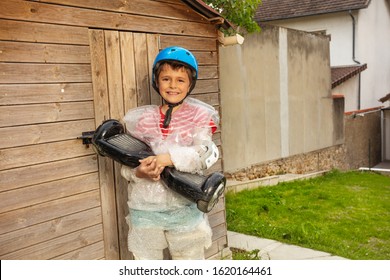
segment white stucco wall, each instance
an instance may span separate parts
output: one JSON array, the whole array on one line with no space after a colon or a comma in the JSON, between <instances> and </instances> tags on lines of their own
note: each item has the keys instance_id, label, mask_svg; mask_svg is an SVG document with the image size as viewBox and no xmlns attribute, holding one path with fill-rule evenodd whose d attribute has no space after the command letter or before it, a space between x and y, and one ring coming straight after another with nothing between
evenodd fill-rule
<instances>
[{"instance_id":1,"label":"white stucco wall","mask_svg":"<svg viewBox=\"0 0 390 280\"><path fill-rule=\"evenodd\" d=\"M299 18L271 22L272 24L298 30L301 30L309 32L314 32L325 31L330 37L330 61L332 66L342 66L355 64L352 58L352 20L349 14L347 12L343 13L327 14L324 15Z\"/></svg>"},{"instance_id":2,"label":"white stucco wall","mask_svg":"<svg viewBox=\"0 0 390 280\"><path fill-rule=\"evenodd\" d=\"M359 83L358 76L353 77L342 84L333 89L332 90L332 94L333 94L340 95L338 94L344 95L345 104L344 106L345 112L355 111L358 106L358 91Z\"/></svg>"},{"instance_id":3,"label":"white stucco wall","mask_svg":"<svg viewBox=\"0 0 390 280\"><path fill-rule=\"evenodd\" d=\"M384 105L378 100L390 92L390 6L389 1L381 0L372 0L368 8L359 11L357 26L357 44L356 55L359 61L363 63L367 63L368 67L362 74L362 79L361 90L362 94L361 99L362 108L369 108Z\"/></svg>"},{"instance_id":4,"label":"white stucco wall","mask_svg":"<svg viewBox=\"0 0 390 280\"><path fill-rule=\"evenodd\" d=\"M362 64L367 63L368 68L361 73L361 88L360 109L364 109L384 105L377 100L390 92L390 5L388 0L372 0L368 8L351 12L356 20L355 60ZM356 64L353 59L353 36L352 19L348 11L345 12L320 15L287 20L270 22L270 24L306 31L321 31L325 30L327 34L331 36L330 47L330 56L331 66L343 66ZM351 108L352 104L346 104L346 108Z\"/></svg>"},{"instance_id":5,"label":"white stucco wall","mask_svg":"<svg viewBox=\"0 0 390 280\"><path fill-rule=\"evenodd\" d=\"M224 170L229 172L267 161L283 158L325 148L334 145L333 100L331 96L331 80L329 60L329 43L328 38L294 30L289 30L282 28L266 28L259 34L251 34L247 36L243 45L220 48L220 77L222 130L222 142L224 157Z\"/></svg>"}]
</instances>

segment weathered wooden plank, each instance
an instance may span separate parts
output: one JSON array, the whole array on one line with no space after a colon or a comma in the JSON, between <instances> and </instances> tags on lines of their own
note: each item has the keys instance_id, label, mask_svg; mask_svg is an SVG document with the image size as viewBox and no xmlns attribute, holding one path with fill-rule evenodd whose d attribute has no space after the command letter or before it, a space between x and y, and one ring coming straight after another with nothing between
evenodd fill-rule
<instances>
[{"instance_id":1,"label":"weathered wooden plank","mask_svg":"<svg viewBox=\"0 0 390 280\"><path fill-rule=\"evenodd\" d=\"M66 216L57 218L46 222L37 224L32 226L0 235L0 257L5 254L15 251L55 238L101 223L101 211L100 206L87 210Z\"/></svg>"},{"instance_id":2,"label":"weathered wooden plank","mask_svg":"<svg viewBox=\"0 0 390 280\"><path fill-rule=\"evenodd\" d=\"M213 256L223 259L224 256L223 256L221 251L226 248L228 247L227 235L225 233L225 235L216 240L214 240L210 248L209 247L205 253L205 255L206 259Z\"/></svg>"},{"instance_id":3,"label":"weathered wooden plank","mask_svg":"<svg viewBox=\"0 0 390 280\"><path fill-rule=\"evenodd\" d=\"M218 65L218 55L217 51L193 51L189 48L197 59L198 65ZM180 41L175 43L177 44L175 45L180 45L181 47L181 42Z\"/></svg>"},{"instance_id":4,"label":"weathered wooden plank","mask_svg":"<svg viewBox=\"0 0 390 280\"><path fill-rule=\"evenodd\" d=\"M152 85L152 70L154 61L159 52L159 35L151 34L147 34L147 57L149 69L148 73L149 75L149 90L151 97L151 104L156 105L161 105L162 103L162 99L160 95L155 91Z\"/></svg>"},{"instance_id":5,"label":"weathered wooden plank","mask_svg":"<svg viewBox=\"0 0 390 280\"><path fill-rule=\"evenodd\" d=\"M115 186L114 168L113 166L114 164L112 160L105 158L99 156L98 160L99 164L100 185L101 195L101 202L102 206L104 234L105 246L105 259L119 259L119 252L118 229L118 223L116 209Z\"/></svg>"},{"instance_id":6,"label":"weathered wooden plank","mask_svg":"<svg viewBox=\"0 0 390 280\"><path fill-rule=\"evenodd\" d=\"M208 175L209 174L213 172L218 172L222 170L223 170L222 167L222 159L220 158L214 165L207 170Z\"/></svg>"},{"instance_id":7,"label":"weathered wooden plank","mask_svg":"<svg viewBox=\"0 0 390 280\"><path fill-rule=\"evenodd\" d=\"M41 144L14 148L2 149L0 155L0 170L4 170L14 168L50 162L94 154L94 150L81 144L79 140L75 139L65 141Z\"/></svg>"},{"instance_id":8,"label":"weathered wooden plank","mask_svg":"<svg viewBox=\"0 0 390 280\"><path fill-rule=\"evenodd\" d=\"M198 79L217 79L218 77L218 67L216 66L199 66L199 74Z\"/></svg>"},{"instance_id":9,"label":"weathered wooden plank","mask_svg":"<svg viewBox=\"0 0 390 280\"><path fill-rule=\"evenodd\" d=\"M128 225L126 221L126 216L129 214L127 201L128 197L128 191L127 193L128 184L126 180L122 177L120 172L122 165L118 163L115 163L115 183L117 215L118 221L117 220L118 226L118 236L120 259L132 259L132 256L128 249L128 241L127 243L129 229Z\"/></svg>"},{"instance_id":10,"label":"weathered wooden plank","mask_svg":"<svg viewBox=\"0 0 390 280\"><path fill-rule=\"evenodd\" d=\"M218 106L220 102L219 101L219 96L218 92L205 93L197 91L194 91L194 93L191 93L191 97L193 97L204 102L209 104L213 106Z\"/></svg>"},{"instance_id":11,"label":"weathered wooden plank","mask_svg":"<svg viewBox=\"0 0 390 280\"><path fill-rule=\"evenodd\" d=\"M82 7L97 10L101 10L141 15L174 19L191 20L201 22L206 22L206 20L198 14L194 12L181 2L179 0L172 3L163 2L147 0L133 0L129 1L117 0L99 0L98 2L95 0L85 0L81 1L77 0L45 0L44 2L65 5L76 7ZM36 2L40 2L40 0L35 0Z\"/></svg>"},{"instance_id":12,"label":"weathered wooden plank","mask_svg":"<svg viewBox=\"0 0 390 280\"><path fill-rule=\"evenodd\" d=\"M222 237L227 235L226 232L226 224L220 224L220 225L213 227L213 238L212 236L213 241L217 240Z\"/></svg>"},{"instance_id":13,"label":"weathered wooden plank","mask_svg":"<svg viewBox=\"0 0 390 280\"><path fill-rule=\"evenodd\" d=\"M88 209L100 206L100 195L99 190L94 190L88 192L47 202L40 204L0 214L0 234L6 233L31 226L37 224L82 211Z\"/></svg>"},{"instance_id":14,"label":"weathered wooden plank","mask_svg":"<svg viewBox=\"0 0 390 280\"><path fill-rule=\"evenodd\" d=\"M220 252L223 249L227 248L228 246L227 231L225 234L218 239L213 242L217 244L218 244L219 250Z\"/></svg>"},{"instance_id":15,"label":"weathered wooden plank","mask_svg":"<svg viewBox=\"0 0 390 280\"><path fill-rule=\"evenodd\" d=\"M225 203L225 199L224 195L222 195L219 200L217 204L214 207L208 214L208 215L210 218L210 220L213 216L214 215L221 211L224 211L225 209L224 205Z\"/></svg>"},{"instance_id":16,"label":"weathered wooden plank","mask_svg":"<svg viewBox=\"0 0 390 280\"><path fill-rule=\"evenodd\" d=\"M100 241L86 246L84 246L76 250L51 258L54 260L95 260L104 259L104 241Z\"/></svg>"},{"instance_id":17,"label":"weathered wooden plank","mask_svg":"<svg viewBox=\"0 0 390 280\"><path fill-rule=\"evenodd\" d=\"M107 69L110 109L110 117L112 118L121 120L125 114L124 105L123 82L122 78L124 75L122 72L121 49L120 34L116 31L104 31L105 37ZM115 192L117 220L118 228L118 246L121 246L119 250L120 258L123 259L130 257L126 245L127 243L127 234L125 218L127 205L127 187L120 173L121 165L115 162L114 166L115 188L112 188Z\"/></svg>"},{"instance_id":18,"label":"weathered wooden plank","mask_svg":"<svg viewBox=\"0 0 390 280\"><path fill-rule=\"evenodd\" d=\"M9 106L4 106L1 108L0 121L0 127L7 127L17 125L22 125L53 122L86 119L90 119L94 117L93 112L94 110L92 101L88 101L86 102L56 103L48 104L21 105Z\"/></svg>"},{"instance_id":19,"label":"weathered wooden plank","mask_svg":"<svg viewBox=\"0 0 390 280\"><path fill-rule=\"evenodd\" d=\"M216 213L212 214L209 214L209 218L210 226L213 228L220 225L220 224L224 224L226 223L225 218L225 212L220 210L224 210L222 206L223 206L223 203L219 203L219 205L216 205L214 209L219 211L213 211Z\"/></svg>"},{"instance_id":20,"label":"weathered wooden plank","mask_svg":"<svg viewBox=\"0 0 390 280\"><path fill-rule=\"evenodd\" d=\"M205 257L206 259L215 255L219 253L220 251L218 247L218 243L217 242L213 242L211 246L206 250L205 251Z\"/></svg>"},{"instance_id":21,"label":"weathered wooden plank","mask_svg":"<svg viewBox=\"0 0 390 280\"><path fill-rule=\"evenodd\" d=\"M0 63L0 83L7 83L5 84L16 83L20 84L29 83L53 83L76 82L91 82L91 68L89 64L41 64L19 63Z\"/></svg>"},{"instance_id":22,"label":"weathered wooden plank","mask_svg":"<svg viewBox=\"0 0 390 280\"><path fill-rule=\"evenodd\" d=\"M36 165L2 171L0 171L0 191L6 191L14 189L52 181L84 174L98 171L96 155L83 157Z\"/></svg>"},{"instance_id":23,"label":"weathered wooden plank","mask_svg":"<svg viewBox=\"0 0 390 280\"><path fill-rule=\"evenodd\" d=\"M133 41L133 34L130 32L120 32L121 57L122 63L121 65L123 81L123 89L124 107L125 113L130 109L137 106L137 89L135 74L136 71L135 66L134 48Z\"/></svg>"},{"instance_id":24,"label":"weathered wooden plank","mask_svg":"<svg viewBox=\"0 0 390 280\"><path fill-rule=\"evenodd\" d=\"M205 253L206 258L208 258L212 256L217 254L221 254L220 257L221 258L223 257L221 253L221 251L227 248L228 246L227 233L226 228L224 231L221 226L221 228L222 230L217 229L213 229L213 238L212 246L210 248L209 247ZM216 237L217 236L219 237L214 239L215 236Z\"/></svg>"},{"instance_id":25,"label":"weathered wooden plank","mask_svg":"<svg viewBox=\"0 0 390 280\"><path fill-rule=\"evenodd\" d=\"M16 105L46 103L61 102L93 100L92 87L92 83L61 83L59 84L0 84L0 105Z\"/></svg>"},{"instance_id":26,"label":"weathered wooden plank","mask_svg":"<svg viewBox=\"0 0 390 280\"><path fill-rule=\"evenodd\" d=\"M17 0L8 0L2 4L0 11L0 18L7 19L14 19L46 23L55 23L67 25L122 30L152 33L160 33L184 35L190 35L202 37L215 37L217 31L213 24L207 23L192 22L183 20L176 20L157 18L152 19L148 16L126 14L124 13L115 13L107 11L102 11L72 7L48 4L39 2L29 2Z\"/></svg>"},{"instance_id":27,"label":"weathered wooden plank","mask_svg":"<svg viewBox=\"0 0 390 280\"><path fill-rule=\"evenodd\" d=\"M27 207L52 200L85 192L98 188L98 175L96 172L78 176L36 185L28 187L16 189L0 193L0 201L2 201L0 208L0 213L15 210L20 208Z\"/></svg>"},{"instance_id":28,"label":"weathered wooden plank","mask_svg":"<svg viewBox=\"0 0 390 280\"><path fill-rule=\"evenodd\" d=\"M35 144L39 144L57 141L75 139L80 136L82 132L95 130L95 123L93 119L89 119L85 120L43 124L36 125L18 126L0 128L0 145L0 149L4 148L8 148ZM82 141L80 139L78 144L81 145ZM22 131L23 137L20 137Z\"/></svg>"},{"instance_id":29,"label":"weathered wooden plank","mask_svg":"<svg viewBox=\"0 0 390 280\"><path fill-rule=\"evenodd\" d=\"M0 41L0 62L14 62L49 63L90 63L89 46L68 45L50 44L34 43L12 42L8 42Z\"/></svg>"},{"instance_id":30,"label":"weathered wooden plank","mask_svg":"<svg viewBox=\"0 0 390 280\"><path fill-rule=\"evenodd\" d=\"M203 101L210 104L211 105L219 105L219 100L216 104L215 102L220 98L218 98L219 84L217 79L211 79L207 80L198 80L195 87L193 92L190 94L194 94L196 98L201 99L201 98L205 99L201 101ZM206 101L208 99L213 100L213 104ZM209 94L207 95L204 93L212 93L214 94ZM198 95L195 94L200 94Z\"/></svg>"},{"instance_id":31,"label":"weathered wooden plank","mask_svg":"<svg viewBox=\"0 0 390 280\"><path fill-rule=\"evenodd\" d=\"M101 199L102 206L105 247L105 258L110 259L119 259L119 251L117 217L116 210L115 189L114 168L113 161L107 158L98 157L100 181ZM104 120L111 118L109 108L110 108L109 104L108 79L106 71L107 67L106 63L105 42L104 32L101 30L90 30L89 34L90 40L92 75L94 90L95 119L98 126Z\"/></svg>"},{"instance_id":32,"label":"weathered wooden plank","mask_svg":"<svg viewBox=\"0 0 390 280\"><path fill-rule=\"evenodd\" d=\"M221 140L221 133L222 132L218 131L217 132L213 134L213 140L215 144L219 147L222 145Z\"/></svg>"},{"instance_id":33,"label":"weathered wooden plank","mask_svg":"<svg viewBox=\"0 0 390 280\"><path fill-rule=\"evenodd\" d=\"M216 38L202 38L192 37L176 36L172 36L162 35L160 41L162 49L167 47L172 46L178 45L188 49L193 53L197 60L199 65L218 65L218 51L216 42Z\"/></svg>"},{"instance_id":34,"label":"weathered wooden plank","mask_svg":"<svg viewBox=\"0 0 390 280\"><path fill-rule=\"evenodd\" d=\"M219 198L218 202L217 203L213 209L208 213L209 217L211 217L215 214L216 214L221 211L225 211L225 193L223 193ZM226 192L226 189L225 190Z\"/></svg>"},{"instance_id":35,"label":"weathered wooden plank","mask_svg":"<svg viewBox=\"0 0 390 280\"><path fill-rule=\"evenodd\" d=\"M119 31L104 31L105 41L106 58L107 64L107 80L109 95L109 103L110 117L116 119L122 119L124 115L122 84L121 61L119 35Z\"/></svg>"},{"instance_id":36,"label":"weathered wooden plank","mask_svg":"<svg viewBox=\"0 0 390 280\"><path fill-rule=\"evenodd\" d=\"M60 25L21 21L0 19L0 40L19 41L32 42L51 43L68 44L87 45L89 44L88 35L88 28L84 27L79 27Z\"/></svg>"},{"instance_id":37,"label":"weathered wooden plank","mask_svg":"<svg viewBox=\"0 0 390 280\"><path fill-rule=\"evenodd\" d=\"M63 254L88 245L93 244L102 240L103 231L102 228L102 224L97 225L83 229L79 231L47 241L41 244L39 244L29 247L13 252L7 254L2 256L2 259L14 259L37 260L43 260L50 259Z\"/></svg>"},{"instance_id":38,"label":"weathered wooden plank","mask_svg":"<svg viewBox=\"0 0 390 280\"><path fill-rule=\"evenodd\" d=\"M134 41L134 53L136 70L135 74L136 76L137 92L137 96L138 106L147 105L151 104L151 98L149 90L150 81L149 78L149 65L147 57L147 50L145 47L147 44L147 39L146 34L138 33L133 33Z\"/></svg>"},{"instance_id":39,"label":"weathered wooden plank","mask_svg":"<svg viewBox=\"0 0 390 280\"><path fill-rule=\"evenodd\" d=\"M205 51L200 52L194 51L193 53L197 60L199 65L218 65L218 55L217 51L211 51L203 52Z\"/></svg>"},{"instance_id":40,"label":"weathered wooden plank","mask_svg":"<svg viewBox=\"0 0 390 280\"><path fill-rule=\"evenodd\" d=\"M124 77L124 73L122 73L122 63L121 58L126 55L122 52L128 52L127 48L121 51L122 44L120 38L120 33L116 31L104 31L105 37L107 69L110 109L110 117L112 118L121 120L125 114L124 103L123 82L122 77ZM125 213L127 206L127 187L120 173L121 165L115 162L114 166L115 188L116 210L118 221L117 219L118 229L118 246L121 246L119 250L120 256L121 259L128 258L127 241L127 234L125 218ZM122 35L125 32L121 32Z\"/></svg>"},{"instance_id":41,"label":"weathered wooden plank","mask_svg":"<svg viewBox=\"0 0 390 280\"><path fill-rule=\"evenodd\" d=\"M189 49L193 51L209 51L213 52L218 50L218 46L216 38L189 37L184 36L166 35L161 35L160 39L161 49L171 46L179 45L185 48Z\"/></svg>"},{"instance_id":42,"label":"weathered wooden plank","mask_svg":"<svg viewBox=\"0 0 390 280\"><path fill-rule=\"evenodd\" d=\"M104 32L101 30L90 30L89 34L90 42L91 63L92 73L94 103L96 126L100 125L102 121L109 118L109 105L107 79L106 66L105 53L105 49Z\"/></svg>"}]
</instances>

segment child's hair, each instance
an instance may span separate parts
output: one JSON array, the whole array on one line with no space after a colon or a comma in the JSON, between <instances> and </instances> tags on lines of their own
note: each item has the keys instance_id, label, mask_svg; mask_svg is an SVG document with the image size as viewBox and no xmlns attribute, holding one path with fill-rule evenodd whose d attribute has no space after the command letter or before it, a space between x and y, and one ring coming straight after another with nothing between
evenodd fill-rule
<instances>
[{"instance_id":1,"label":"child's hair","mask_svg":"<svg viewBox=\"0 0 390 280\"><path fill-rule=\"evenodd\" d=\"M183 69L181 68L185 69L188 75L190 82L190 84L192 84L196 75L196 73L190 68L185 64L177 61L165 61L163 62L157 66L155 71L156 83L158 82L158 78L162 70L165 65L169 65L173 70Z\"/></svg>"}]
</instances>

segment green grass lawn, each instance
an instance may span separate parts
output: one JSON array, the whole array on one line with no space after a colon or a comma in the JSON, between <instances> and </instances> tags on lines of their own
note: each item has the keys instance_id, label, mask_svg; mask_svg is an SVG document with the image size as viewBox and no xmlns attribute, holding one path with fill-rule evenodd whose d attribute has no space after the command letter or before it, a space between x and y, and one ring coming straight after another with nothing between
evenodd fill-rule
<instances>
[{"instance_id":1,"label":"green grass lawn","mask_svg":"<svg viewBox=\"0 0 390 280\"><path fill-rule=\"evenodd\" d=\"M244 191L234 194L229 192L226 196L226 203L228 230L280 241L326 252L350 259L369 260L390 259L390 177L370 172L361 172L357 171L344 173L336 171L332 171L326 175L312 179L278 184L277 186L263 187L249 191Z\"/></svg>"}]
</instances>

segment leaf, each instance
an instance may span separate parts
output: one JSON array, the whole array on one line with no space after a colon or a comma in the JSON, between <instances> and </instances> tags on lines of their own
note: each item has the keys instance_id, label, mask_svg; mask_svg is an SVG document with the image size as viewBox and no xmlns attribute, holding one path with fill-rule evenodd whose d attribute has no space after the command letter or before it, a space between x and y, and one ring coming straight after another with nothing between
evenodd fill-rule
<instances>
[{"instance_id":1,"label":"leaf","mask_svg":"<svg viewBox=\"0 0 390 280\"><path fill-rule=\"evenodd\" d=\"M206 0L204 2L216 10L224 17L231 22L239 27L240 30L245 29L244 33L248 33L259 32L260 28L256 21L254 20L254 16L258 7L261 2L261 0ZM227 33L237 33L231 30Z\"/></svg>"}]
</instances>

